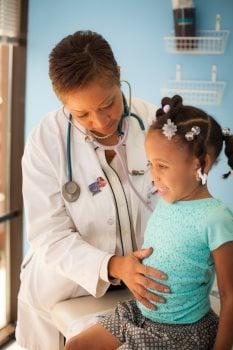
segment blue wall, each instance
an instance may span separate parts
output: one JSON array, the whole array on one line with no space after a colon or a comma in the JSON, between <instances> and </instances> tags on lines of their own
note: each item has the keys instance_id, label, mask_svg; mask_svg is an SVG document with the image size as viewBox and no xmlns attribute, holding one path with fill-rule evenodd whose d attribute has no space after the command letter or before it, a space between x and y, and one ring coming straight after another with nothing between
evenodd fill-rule
<instances>
[{"instance_id":1,"label":"blue wall","mask_svg":"<svg viewBox=\"0 0 233 350\"><path fill-rule=\"evenodd\" d=\"M89 29L99 32L108 40L112 47L122 71L122 78L130 81L133 89L133 95L140 97L159 105L160 99L160 90L165 80L175 78L175 65L179 62L182 66L182 79L191 79L210 80L211 64L216 64L218 68L218 79L227 82L225 93L220 107L207 107L208 112L214 115L223 126L229 126L233 130L233 80L233 34L230 35L225 55L177 55L166 53L164 48L163 37L169 34L173 27L171 0L93 0L89 1L73 0L48 0L44 1L30 0L29 7L29 18L27 68L26 113L26 137L32 127L36 125L42 116L49 111L59 106L59 102L52 91L48 77L48 55L57 42L67 35L81 29ZM233 33L233 0L214 0L208 1L196 0L197 22L198 29L213 29L216 13L222 14L222 29L228 29ZM220 163L213 170L210 176L210 187L213 194L221 198L233 209L233 177L223 181L219 176L228 169L224 155L222 155Z\"/></svg>"}]
</instances>

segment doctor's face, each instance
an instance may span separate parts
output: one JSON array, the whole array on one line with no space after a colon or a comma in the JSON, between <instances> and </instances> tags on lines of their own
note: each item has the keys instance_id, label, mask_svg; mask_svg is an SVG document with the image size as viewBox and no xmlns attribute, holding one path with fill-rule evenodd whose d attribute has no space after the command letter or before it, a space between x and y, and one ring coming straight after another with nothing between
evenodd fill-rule
<instances>
[{"instance_id":1,"label":"doctor's face","mask_svg":"<svg viewBox=\"0 0 233 350\"><path fill-rule=\"evenodd\" d=\"M153 179L158 191L158 194L164 198L167 202L172 203L179 200L187 200L194 199L199 195L203 188L196 179L196 173L199 166L199 161L195 157L191 155L186 146L178 138L173 138L170 140L162 134L160 130L153 130L148 133L145 146L146 148L147 157L151 164L151 171Z\"/></svg>"},{"instance_id":2,"label":"doctor's face","mask_svg":"<svg viewBox=\"0 0 233 350\"><path fill-rule=\"evenodd\" d=\"M65 94L62 99L66 108L69 110L73 117L77 121L88 130L92 131L98 135L107 135L115 132L123 112L123 102L121 90L118 85L109 85L98 82L92 82L86 86Z\"/></svg>"}]
</instances>

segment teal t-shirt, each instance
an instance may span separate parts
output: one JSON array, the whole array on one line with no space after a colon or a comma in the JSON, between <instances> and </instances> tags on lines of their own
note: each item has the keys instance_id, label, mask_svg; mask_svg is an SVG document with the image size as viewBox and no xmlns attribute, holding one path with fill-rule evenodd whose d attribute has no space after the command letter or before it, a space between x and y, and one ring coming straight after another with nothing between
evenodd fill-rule
<instances>
[{"instance_id":1,"label":"teal t-shirt","mask_svg":"<svg viewBox=\"0 0 233 350\"><path fill-rule=\"evenodd\" d=\"M214 278L214 261L211 252L225 243L233 240L233 214L230 209L226 208L220 200L212 198L201 199L188 201L179 201L173 204L167 203L161 198L147 225L143 247L153 247L154 250L151 256L143 260L144 265L151 266L163 271L168 275L168 279L164 282L171 288L171 293L156 293L166 298L166 304L156 304L157 310L151 310L138 302L138 306L144 316L156 322L175 324L183 324L196 322L204 316L210 308L209 294L211 290Z\"/></svg>"}]
</instances>

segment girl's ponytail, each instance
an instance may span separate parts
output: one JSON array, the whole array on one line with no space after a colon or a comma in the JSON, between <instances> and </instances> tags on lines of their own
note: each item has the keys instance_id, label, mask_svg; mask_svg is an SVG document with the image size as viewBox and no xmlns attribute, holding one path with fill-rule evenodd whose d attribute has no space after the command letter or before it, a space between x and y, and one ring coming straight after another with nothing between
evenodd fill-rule
<instances>
[{"instance_id":1,"label":"girl's ponytail","mask_svg":"<svg viewBox=\"0 0 233 350\"><path fill-rule=\"evenodd\" d=\"M229 177L232 173L233 175L233 135L230 131L229 129L223 129L223 139L225 143L225 154L228 159L228 164L231 169L228 173L223 174L223 178L225 179Z\"/></svg>"}]
</instances>

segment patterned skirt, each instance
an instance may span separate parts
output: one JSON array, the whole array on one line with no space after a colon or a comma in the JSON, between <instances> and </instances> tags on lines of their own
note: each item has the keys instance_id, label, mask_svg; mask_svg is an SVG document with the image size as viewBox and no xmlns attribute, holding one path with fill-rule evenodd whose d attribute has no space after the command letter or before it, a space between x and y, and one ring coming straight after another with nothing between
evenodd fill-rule
<instances>
[{"instance_id":1,"label":"patterned skirt","mask_svg":"<svg viewBox=\"0 0 233 350\"><path fill-rule=\"evenodd\" d=\"M119 302L113 313L107 315L100 320L99 323L118 339L122 345L117 349L126 350L134 350L139 349L148 350L152 349L157 350L208 350L213 348L216 336L218 324L218 316L211 310L200 320L191 324L165 324L151 321L143 316L137 306L135 300L131 300L126 302Z\"/></svg>"}]
</instances>

